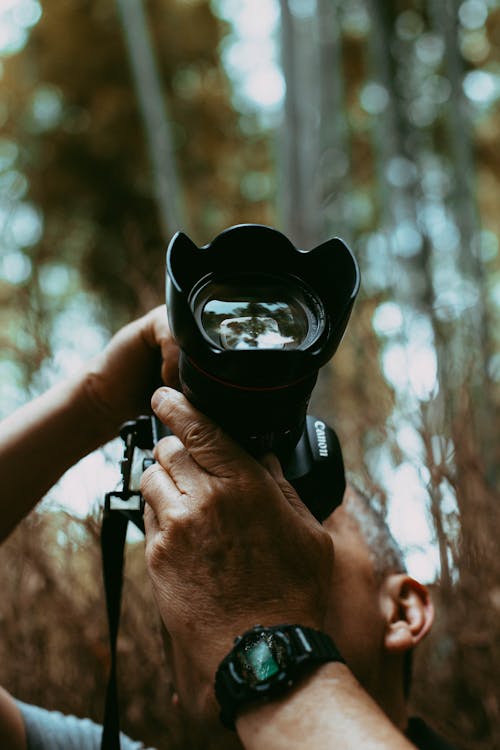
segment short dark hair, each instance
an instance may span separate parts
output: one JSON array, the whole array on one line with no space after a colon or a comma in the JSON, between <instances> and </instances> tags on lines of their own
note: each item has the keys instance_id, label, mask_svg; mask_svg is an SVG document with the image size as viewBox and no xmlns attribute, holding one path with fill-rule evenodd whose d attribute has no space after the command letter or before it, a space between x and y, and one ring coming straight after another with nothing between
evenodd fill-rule
<instances>
[{"instance_id":1,"label":"short dark hair","mask_svg":"<svg viewBox=\"0 0 500 750\"><path fill-rule=\"evenodd\" d=\"M361 490L353 486L346 509L357 524L361 534L371 554L374 564L374 570L377 577L380 581L391 573L406 573L407 569L402 551L392 534L387 524L382 508L378 507Z\"/></svg>"}]
</instances>

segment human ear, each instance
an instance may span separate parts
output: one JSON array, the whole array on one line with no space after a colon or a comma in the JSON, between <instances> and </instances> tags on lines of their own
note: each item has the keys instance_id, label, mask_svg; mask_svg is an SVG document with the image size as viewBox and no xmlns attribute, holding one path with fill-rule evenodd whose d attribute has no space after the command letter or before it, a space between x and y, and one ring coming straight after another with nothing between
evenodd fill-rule
<instances>
[{"instance_id":1,"label":"human ear","mask_svg":"<svg viewBox=\"0 0 500 750\"><path fill-rule=\"evenodd\" d=\"M434 618L434 608L427 588L406 574L393 574L388 576L382 585L381 592L381 604L386 623L384 638L384 644L386 651L395 654L407 651L415 647L425 636L431 628Z\"/></svg>"}]
</instances>

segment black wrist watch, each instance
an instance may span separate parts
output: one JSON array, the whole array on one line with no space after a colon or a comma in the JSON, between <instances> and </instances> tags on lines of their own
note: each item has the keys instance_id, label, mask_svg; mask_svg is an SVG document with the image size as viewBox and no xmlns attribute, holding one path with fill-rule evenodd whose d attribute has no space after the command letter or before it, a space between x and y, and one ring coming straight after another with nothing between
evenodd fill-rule
<instances>
[{"instance_id":1,"label":"black wrist watch","mask_svg":"<svg viewBox=\"0 0 500 750\"><path fill-rule=\"evenodd\" d=\"M328 662L345 662L329 636L321 632L304 626L286 624L272 627L256 626L235 639L235 644L233 648L220 664L215 677L215 693L221 709L220 719L227 728L235 729L235 720L239 710L249 703L261 699L272 699L284 693L313 667Z\"/></svg>"}]
</instances>

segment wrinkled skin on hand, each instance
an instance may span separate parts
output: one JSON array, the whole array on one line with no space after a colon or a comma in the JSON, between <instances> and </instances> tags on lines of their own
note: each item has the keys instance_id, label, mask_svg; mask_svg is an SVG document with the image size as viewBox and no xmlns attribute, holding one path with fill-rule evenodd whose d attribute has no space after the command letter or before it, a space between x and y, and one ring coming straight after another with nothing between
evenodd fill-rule
<instances>
[{"instance_id":1,"label":"wrinkled skin on hand","mask_svg":"<svg viewBox=\"0 0 500 750\"><path fill-rule=\"evenodd\" d=\"M332 573L334 552L331 537L313 517L283 476L277 458L270 456L260 463L249 455L217 426L193 407L179 392L161 388L152 400L155 413L175 434L158 442L155 451L156 463L143 474L142 491L147 504L145 515L147 563L161 617L171 636L178 691L182 702L199 700L193 710L200 716L214 715L213 681L218 664L232 646L235 637L256 624L296 623L323 629Z\"/></svg>"},{"instance_id":2,"label":"wrinkled skin on hand","mask_svg":"<svg viewBox=\"0 0 500 750\"><path fill-rule=\"evenodd\" d=\"M178 387L178 348L170 332L167 320L166 308L163 304L146 315L121 329L111 340L101 355L94 360L86 376L86 386L90 401L102 418L109 426L110 435L113 435L124 421L135 418L141 414L150 412L150 401L153 391L163 383L173 387Z\"/></svg>"}]
</instances>

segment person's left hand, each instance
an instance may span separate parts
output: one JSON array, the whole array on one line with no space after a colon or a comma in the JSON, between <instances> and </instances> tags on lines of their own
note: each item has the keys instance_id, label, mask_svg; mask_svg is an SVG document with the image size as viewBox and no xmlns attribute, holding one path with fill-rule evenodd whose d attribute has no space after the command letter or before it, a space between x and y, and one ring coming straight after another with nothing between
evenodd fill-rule
<instances>
[{"instance_id":1,"label":"person's left hand","mask_svg":"<svg viewBox=\"0 0 500 750\"><path fill-rule=\"evenodd\" d=\"M182 702L199 703L192 708L198 716L214 713L213 680L218 664L232 646L235 637L257 624L268 625L295 623L322 629L333 567L333 544L330 536L309 512L282 474L277 458L268 457L264 465L253 458L176 391L161 388L152 399L155 413L175 434L160 441L154 451L157 463L144 472L141 489L147 504L145 515L147 563L161 617L171 636L178 691Z\"/></svg>"},{"instance_id":2,"label":"person's left hand","mask_svg":"<svg viewBox=\"0 0 500 750\"><path fill-rule=\"evenodd\" d=\"M171 334L168 324L165 305L162 305L121 329L111 340L103 352L91 364L85 375L85 387L89 398L89 402L102 426L110 437L116 434L120 425L125 421L150 412L150 398L155 389L163 383L169 386L178 387L178 347Z\"/></svg>"}]
</instances>

